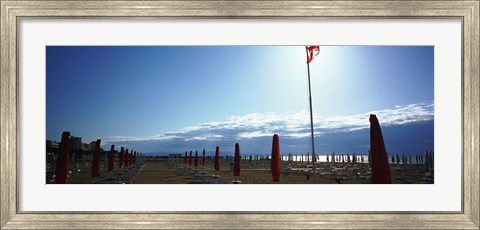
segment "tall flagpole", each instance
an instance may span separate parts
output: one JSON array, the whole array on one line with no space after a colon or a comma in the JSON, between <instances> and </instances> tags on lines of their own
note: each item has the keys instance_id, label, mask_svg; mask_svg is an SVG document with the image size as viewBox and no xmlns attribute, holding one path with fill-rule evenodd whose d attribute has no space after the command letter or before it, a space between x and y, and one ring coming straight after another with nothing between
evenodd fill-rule
<instances>
[{"instance_id":1,"label":"tall flagpole","mask_svg":"<svg viewBox=\"0 0 480 230\"><path fill-rule=\"evenodd\" d=\"M316 156L314 146L314 138L313 119L312 100L311 94L311 90L310 75L309 63L307 60L308 83L309 93L309 101L310 115L311 129L311 133L312 151L312 157L313 167L312 166L313 175L311 176L315 176L316 170ZM307 56L308 58L308 47L306 47Z\"/></svg>"}]
</instances>

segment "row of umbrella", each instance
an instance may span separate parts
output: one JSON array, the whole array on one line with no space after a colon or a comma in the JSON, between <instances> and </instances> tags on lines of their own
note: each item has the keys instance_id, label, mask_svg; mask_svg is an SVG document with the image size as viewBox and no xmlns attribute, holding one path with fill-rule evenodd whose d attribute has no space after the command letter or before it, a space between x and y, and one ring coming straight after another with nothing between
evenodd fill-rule
<instances>
[{"instance_id":1,"label":"row of umbrella","mask_svg":"<svg viewBox=\"0 0 480 230\"><path fill-rule=\"evenodd\" d=\"M280 150L279 137L276 133L273 137L272 145L271 162L272 182L279 182L280 174ZM234 183L239 183L238 177L240 177L241 167L241 161L240 146L237 142L235 145L235 149L233 167L233 174L236 178ZM192 158L195 167L198 167L198 151L195 151L195 155L193 157L193 151L189 152L185 151L184 160L184 165L192 165ZM214 171L220 171L220 147L216 146L215 150L214 165ZM205 162L205 149L203 149L202 158L202 164L204 168Z\"/></svg>"},{"instance_id":2,"label":"row of umbrella","mask_svg":"<svg viewBox=\"0 0 480 230\"><path fill-rule=\"evenodd\" d=\"M57 156L55 175L55 184L66 184L68 176L68 162L70 147L70 132L66 131L62 133L61 142L59 146L59 150ZM136 151L132 150L126 149L122 145L120 152L118 165L119 169L126 168L137 164L137 157L142 157L143 160L144 155ZM101 148L100 150L101 140L97 138L95 145L95 147L92 158L91 177L93 178L100 177L100 168ZM115 145L111 145L110 153L109 151L108 156L108 162L107 171L110 172L114 170L115 164Z\"/></svg>"},{"instance_id":3,"label":"row of umbrella","mask_svg":"<svg viewBox=\"0 0 480 230\"><path fill-rule=\"evenodd\" d=\"M370 162L372 174L372 183L377 184L392 184L387 152L386 150L380 125L376 115L371 114L369 119L370 123ZM281 162L280 157L280 151L279 136L275 133L272 141L271 164L272 182L279 182L280 176L280 166ZM233 171L235 177L239 177L241 169L240 168L240 146L236 142L235 147L234 163ZM215 152L215 171L219 171L220 167L220 157L219 148L217 145ZM184 164L192 165L192 150L189 155L185 151ZM195 155L195 167L198 167L198 155L196 150ZM203 151L203 156L202 160L204 161L205 157L205 148Z\"/></svg>"}]
</instances>

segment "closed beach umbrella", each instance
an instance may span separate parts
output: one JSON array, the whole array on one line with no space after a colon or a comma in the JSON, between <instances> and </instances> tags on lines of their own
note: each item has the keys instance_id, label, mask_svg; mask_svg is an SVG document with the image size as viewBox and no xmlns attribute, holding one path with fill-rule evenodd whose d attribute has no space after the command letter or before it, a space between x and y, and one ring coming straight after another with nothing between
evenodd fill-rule
<instances>
[{"instance_id":1,"label":"closed beach umbrella","mask_svg":"<svg viewBox=\"0 0 480 230\"><path fill-rule=\"evenodd\" d=\"M124 159L125 167L128 167L129 163L128 165L129 161L128 159L129 149L127 149L125 150Z\"/></svg>"},{"instance_id":2,"label":"closed beach umbrella","mask_svg":"<svg viewBox=\"0 0 480 230\"><path fill-rule=\"evenodd\" d=\"M425 172L429 173L430 171L430 158L429 153L426 149L425 154Z\"/></svg>"},{"instance_id":3,"label":"closed beach umbrella","mask_svg":"<svg viewBox=\"0 0 480 230\"><path fill-rule=\"evenodd\" d=\"M192 151L190 151L189 155L188 164L191 165L192 163Z\"/></svg>"},{"instance_id":4,"label":"closed beach umbrella","mask_svg":"<svg viewBox=\"0 0 480 230\"><path fill-rule=\"evenodd\" d=\"M235 148L234 165L234 176L240 176L240 151L239 144L237 143L235 144Z\"/></svg>"},{"instance_id":5,"label":"closed beach umbrella","mask_svg":"<svg viewBox=\"0 0 480 230\"><path fill-rule=\"evenodd\" d=\"M63 132L62 135L61 141L57 155L56 169L55 180L55 184L66 184L67 182L68 170L68 160L70 148L70 132Z\"/></svg>"},{"instance_id":6,"label":"closed beach umbrella","mask_svg":"<svg viewBox=\"0 0 480 230\"><path fill-rule=\"evenodd\" d=\"M279 182L280 174L280 153L279 138L277 134L276 133L273 137L272 147L271 160L271 169L273 182Z\"/></svg>"},{"instance_id":7,"label":"closed beach umbrella","mask_svg":"<svg viewBox=\"0 0 480 230\"><path fill-rule=\"evenodd\" d=\"M91 176L94 177L100 177L100 146L101 140L99 139L97 139L94 152L93 155L92 163L92 167Z\"/></svg>"},{"instance_id":8,"label":"closed beach umbrella","mask_svg":"<svg viewBox=\"0 0 480 230\"><path fill-rule=\"evenodd\" d=\"M122 146L121 148L119 160L119 168L121 169L123 167L124 155L124 147Z\"/></svg>"},{"instance_id":9,"label":"closed beach umbrella","mask_svg":"<svg viewBox=\"0 0 480 230\"><path fill-rule=\"evenodd\" d=\"M219 171L220 167L220 157L219 146L216 146L215 155L215 159L214 163L215 171Z\"/></svg>"},{"instance_id":10,"label":"closed beach umbrella","mask_svg":"<svg viewBox=\"0 0 480 230\"><path fill-rule=\"evenodd\" d=\"M187 154L188 154L186 150L185 152L184 161L185 166L187 163L187 156L188 158Z\"/></svg>"},{"instance_id":11,"label":"closed beach umbrella","mask_svg":"<svg viewBox=\"0 0 480 230\"><path fill-rule=\"evenodd\" d=\"M135 166L136 163L137 153L138 152L134 151L133 159L133 163Z\"/></svg>"},{"instance_id":12,"label":"closed beach umbrella","mask_svg":"<svg viewBox=\"0 0 480 230\"><path fill-rule=\"evenodd\" d=\"M205 148L203 149L202 158L202 165L204 168L205 162Z\"/></svg>"},{"instance_id":13,"label":"closed beach umbrella","mask_svg":"<svg viewBox=\"0 0 480 230\"><path fill-rule=\"evenodd\" d=\"M134 153L133 152L135 151L131 150L129 157L129 165L133 165L133 155Z\"/></svg>"},{"instance_id":14,"label":"closed beach umbrella","mask_svg":"<svg viewBox=\"0 0 480 230\"><path fill-rule=\"evenodd\" d=\"M391 179L390 170L388 162L388 158L385 146L381 129L379 122L376 115L371 114L369 120L371 125L370 128L370 146L371 152L370 156L372 163L371 162L372 179L372 183L377 184L392 184Z\"/></svg>"},{"instance_id":15,"label":"closed beach umbrella","mask_svg":"<svg viewBox=\"0 0 480 230\"><path fill-rule=\"evenodd\" d=\"M111 145L111 149L109 154L108 167L108 172L111 172L114 168L114 151L115 145Z\"/></svg>"},{"instance_id":16,"label":"closed beach umbrella","mask_svg":"<svg viewBox=\"0 0 480 230\"><path fill-rule=\"evenodd\" d=\"M197 167L198 167L198 152L196 149L194 161L194 166Z\"/></svg>"}]
</instances>

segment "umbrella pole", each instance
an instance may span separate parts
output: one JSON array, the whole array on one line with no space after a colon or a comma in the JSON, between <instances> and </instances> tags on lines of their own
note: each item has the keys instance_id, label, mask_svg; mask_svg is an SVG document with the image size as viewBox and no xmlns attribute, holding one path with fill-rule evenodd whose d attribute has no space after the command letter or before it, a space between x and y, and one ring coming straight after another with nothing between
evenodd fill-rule
<instances>
[{"instance_id":1,"label":"umbrella pole","mask_svg":"<svg viewBox=\"0 0 480 230\"><path fill-rule=\"evenodd\" d=\"M314 137L313 120L312 101L311 93L310 72L309 63L307 62L308 81L309 93L309 104L310 114L311 132L312 151L312 163L313 161L312 172L313 172L312 176L315 177L316 169L316 156L314 148ZM308 55L308 48L306 47L307 57Z\"/></svg>"}]
</instances>

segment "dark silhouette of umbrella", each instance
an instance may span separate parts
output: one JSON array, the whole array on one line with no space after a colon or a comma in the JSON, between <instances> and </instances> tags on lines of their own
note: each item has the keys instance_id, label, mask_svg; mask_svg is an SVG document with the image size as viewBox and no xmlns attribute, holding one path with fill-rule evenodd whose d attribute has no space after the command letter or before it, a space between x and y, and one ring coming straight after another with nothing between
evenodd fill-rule
<instances>
[{"instance_id":1,"label":"dark silhouette of umbrella","mask_svg":"<svg viewBox=\"0 0 480 230\"><path fill-rule=\"evenodd\" d=\"M431 169L430 165L431 161L430 160L430 155L428 151L426 149L425 151L425 171L426 173L430 173L430 167Z\"/></svg>"},{"instance_id":2,"label":"dark silhouette of umbrella","mask_svg":"<svg viewBox=\"0 0 480 230\"><path fill-rule=\"evenodd\" d=\"M198 167L198 152L196 149L194 161L194 166L197 167Z\"/></svg>"},{"instance_id":3,"label":"dark silhouette of umbrella","mask_svg":"<svg viewBox=\"0 0 480 230\"><path fill-rule=\"evenodd\" d=\"M219 171L220 169L220 157L219 146L216 146L215 155L215 159L214 163L215 171Z\"/></svg>"},{"instance_id":4,"label":"dark silhouette of umbrella","mask_svg":"<svg viewBox=\"0 0 480 230\"><path fill-rule=\"evenodd\" d=\"M202 159L202 165L204 168L205 164L205 148L203 148Z\"/></svg>"},{"instance_id":5,"label":"dark silhouette of umbrella","mask_svg":"<svg viewBox=\"0 0 480 230\"><path fill-rule=\"evenodd\" d=\"M370 156L372 163L371 162L372 179L372 183L377 184L391 184L391 179L390 170L388 162L388 158L385 146L381 129L379 122L376 115L371 114L369 120L371 125L370 128L370 147L371 151Z\"/></svg>"},{"instance_id":6,"label":"dark silhouette of umbrella","mask_svg":"<svg viewBox=\"0 0 480 230\"><path fill-rule=\"evenodd\" d=\"M92 163L92 167L91 176L94 177L100 177L100 146L101 140L97 138L93 155Z\"/></svg>"},{"instance_id":7,"label":"dark silhouette of umbrella","mask_svg":"<svg viewBox=\"0 0 480 230\"><path fill-rule=\"evenodd\" d=\"M129 156L128 158L129 153L129 149L126 149L125 152L124 158L125 168L129 166Z\"/></svg>"},{"instance_id":8,"label":"dark silhouette of umbrella","mask_svg":"<svg viewBox=\"0 0 480 230\"><path fill-rule=\"evenodd\" d=\"M186 150L185 152L184 161L185 166L187 163L187 156L188 158L187 154L188 154Z\"/></svg>"},{"instance_id":9,"label":"dark silhouette of umbrella","mask_svg":"<svg viewBox=\"0 0 480 230\"><path fill-rule=\"evenodd\" d=\"M135 165L136 164L137 152L138 151L134 151L133 158L133 164Z\"/></svg>"},{"instance_id":10,"label":"dark silhouette of umbrella","mask_svg":"<svg viewBox=\"0 0 480 230\"><path fill-rule=\"evenodd\" d=\"M241 172L240 165L240 158L241 160L239 144L237 143L235 144L235 148L234 165L234 176L240 176L240 170Z\"/></svg>"},{"instance_id":11,"label":"dark silhouette of umbrella","mask_svg":"<svg viewBox=\"0 0 480 230\"><path fill-rule=\"evenodd\" d=\"M121 169L123 167L124 155L124 148L122 145L119 158L119 168Z\"/></svg>"},{"instance_id":12,"label":"dark silhouette of umbrella","mask_svg":"<svg viewBox=\"0 0 480 230\"><path fill-rule=\"evenodd\" d=\"M68 170L68 160L70 148L70 132L63 132L62 135L61 141L57 155L56 169L55 178L55 184L66 184L67 182Z\"/></svg>"},{"instance_id":13,"label":"dark silhouette of umbrella","mask_svg":"<svg viewBox=\"0 0 480 230\"><path fill-rule=\"evenodd\" d=\"M280 151L279 138L277 134L274 134L272 144L271 163L271 169L273 182L279 182L280 174Z\"/></svg>"},{"instance_id":14,"label":"dark silhouette of umbrella","mask_svg":"<svg viewBox=\"0 0 480 230\"><path fill-rule=\"evenodd\" d=\"M111 172L114 168L114 151L115 145L111 145L111 149L109 155L108 168L108 172Z\"/></svg>"},{"instance_id":15,"label":"dark silhouette of umbrella","mask_svg":"<svg viewBox=\"0 0 480 230\"><path fill-rule=\"evenodd\" d=\"M191 165L192 163L192 151L190 151L189 155L188 164Z\"/></svg>"},{"instance_id":16,"label":"dark silhouette of umbrella","mask_svg":"<svg viewBox=\"0 0 480 230\"><path fill-rule=\"evenodd\" d=\"M134 153L133 152L135 151L131 150L129 157L129 165L133 165L133 155Z\"/></svg>"}]
</instances>

